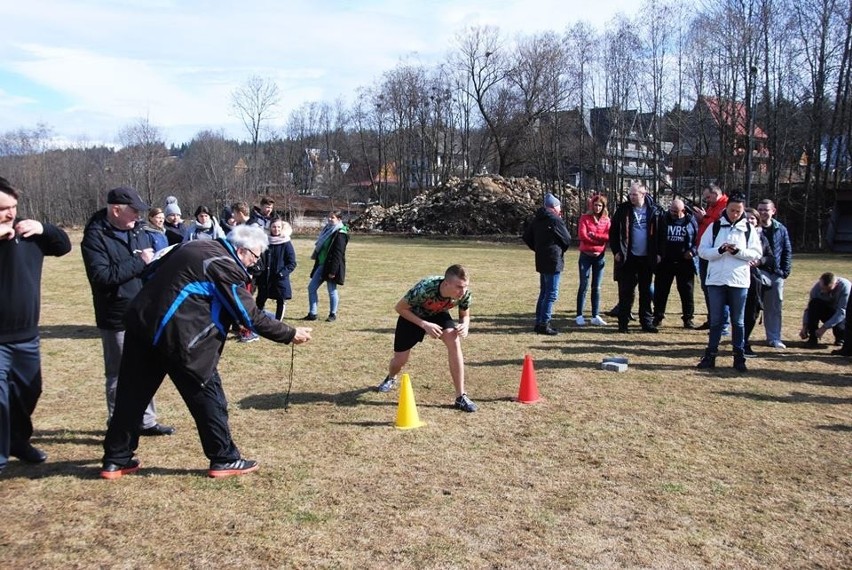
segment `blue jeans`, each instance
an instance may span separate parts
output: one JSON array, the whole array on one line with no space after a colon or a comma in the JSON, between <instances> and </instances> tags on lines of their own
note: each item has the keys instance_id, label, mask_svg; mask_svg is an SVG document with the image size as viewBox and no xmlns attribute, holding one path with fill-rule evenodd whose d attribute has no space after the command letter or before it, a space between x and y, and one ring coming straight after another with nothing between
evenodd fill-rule
<instances>
[{"instance_id":1,"label":"blue jeans","mask_svg":"<svg viewBox=\"0 0 852 570\"><path fill-rule=\"evenodd\" d=\"M42 391L42 383L39 342L39 337L19 342L0 343L0 470L6 466L10 452L16 448L20 449L28 444L33 432L31 417Z\"/></svg>"},{"instance_id":2,"label":"blue jeans","mask_svg":"<svg viewBox=\"0 0 852 570\"><path fill-rule=\"evenodd\" d=\"M577 315L580 316L584 314L585 297L589 281L589 275L591 272L592 284L591 297L592 317L599 316L600 302L600 287L603 275L603 271L605 266L605 254L603 253L597 256L591 255L580 251L578 262L579 274L579 285L577 295Z\"/></svg>"},{"instance_id":3,"label":"blue jeans","mask_svg":"<svg viewBox=\"0 0 852 570\"><path fill-rule=\"evenodd\" d=\"M318 310L318 292L319 288L322 283L323 267L318 266L308 286L309 312L311 314L316 315ZM337 314L339 299L339 294L337 290L337 283L330 281L326 281L330 302L330 306L329 313Z\"/></svg>"},{"instance_id":4,"label":"blue jeans","mask_svg":"<svg viewBox=\"0 0 852 570\"><path fill-rule=\"evenodd\" d=\"M540 273L540 292L536 306L536 325L545 325L549 323L551 319L554 305L558 298L561 273Z\"/></svg>"},{"instance_id":5,"label":"blue jeans","mask_svg":"<svg viewBox=\"0 0 852 570\"><path fill-rule=\"evenodd\" d=\"M710 324L708 345L707 349L710 354L717 354L723 328L726 323L728 309L730 313L733 351L735 355L742 355L744 347L744 318L745 306L748 290L747 288L712 285L707 285L707 292L709 307Z\"/></svg>"}]
</instances>

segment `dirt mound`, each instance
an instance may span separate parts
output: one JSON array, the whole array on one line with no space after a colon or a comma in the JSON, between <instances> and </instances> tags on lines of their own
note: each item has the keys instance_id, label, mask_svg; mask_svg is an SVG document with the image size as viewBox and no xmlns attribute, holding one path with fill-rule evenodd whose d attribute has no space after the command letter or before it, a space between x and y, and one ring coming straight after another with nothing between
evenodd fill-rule
<instances>
[{"instance_id":1,"label":"dirt mound","mask_svg":"<svg viewBox=\"0 0 852 570\"><path fill-rule=\"evenodd\" d=\"M550 190L537 180L530 178L505 178L494 175L484 175L467 179L451 178L443 185L424 191L409 203L390 207L372 206L350 223L350 228L356 231L374 231L439 235L519 235L523 230L524 224L543 203L543 196L548 191L552 191L563 202L563 215L567 217L574 215L573 211L566 211L568 205L576 203L576 188L566 185L560 190Z\"/></svg>"}]
</instances>

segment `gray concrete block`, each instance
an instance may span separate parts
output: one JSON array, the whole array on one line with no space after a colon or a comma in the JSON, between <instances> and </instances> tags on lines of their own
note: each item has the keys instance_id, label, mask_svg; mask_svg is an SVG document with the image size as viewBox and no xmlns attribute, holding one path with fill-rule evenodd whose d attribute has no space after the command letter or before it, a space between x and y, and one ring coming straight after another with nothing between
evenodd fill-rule
<instances>
[{"instance_id":1,"label":"gray concrete block","mask_svg":"<svg viewBox=\"0 0 852 570\"><path fill-rule=\"evenodd\" d=\"M624 363L614 362L603 362L601 365L601 369L605 371L619 372L626 372L628 369L628 364Z\"/></svg>"}]
</instances>

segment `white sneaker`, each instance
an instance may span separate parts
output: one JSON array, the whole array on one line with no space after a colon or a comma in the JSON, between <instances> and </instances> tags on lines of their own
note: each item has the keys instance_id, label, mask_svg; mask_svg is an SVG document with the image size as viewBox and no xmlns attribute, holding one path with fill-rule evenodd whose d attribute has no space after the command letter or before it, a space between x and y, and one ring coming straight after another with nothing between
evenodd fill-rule
<instances>
[{"instance_id":1,"label":"white sneaker","mask_svg":"<svg viewBox=\"0 0 852 570\"><path fill-rule=\"evenodd\" d=\"M787 348L785 344L779 340L775 340L777 341L772 341L768 343L769 346L773 348L780 349L785 349Z\"/></svg>"},{"instance_id":2,"label":"white sneaker","mask_svg":"<svg viewBox=\"0 0 852 570\"><path fill-rule=\"evenodd\" d=\"M599 316L594 316L590 321L592 325L599 326L607 326L607 323Z\"/></svg>"},{"instance_id":3,"label":"white sneaker","mask_svg":"<svg viewBox=\"0 0 852 570\"><path fill-rule=\"evenodd\" d=\"M586 322L585 318L581 315L580 315L576 317L575 321L578 326L583 326L587 323Z\"/></svg>"}]
</instances>

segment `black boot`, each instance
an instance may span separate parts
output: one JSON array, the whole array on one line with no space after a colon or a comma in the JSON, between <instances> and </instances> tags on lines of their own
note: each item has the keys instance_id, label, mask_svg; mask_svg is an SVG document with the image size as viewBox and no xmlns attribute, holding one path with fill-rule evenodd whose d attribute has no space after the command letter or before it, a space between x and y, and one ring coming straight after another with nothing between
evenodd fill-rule
<instances>
[{"instance_id":1,"label":"black boot","mask_svg":"<svg viewBox=\"0 0 852 570\"><path fill-rule=\"evenodd\" d=\"M712 352L707 351L695 368L702 369L714 369L717 353L711 353Z\"/></svg>"},{"instance_id":2,"label":"black boot","mask_svg":"<svg viewBox=\"0 0 852 570\"><path fill-rule=\"evenodd\" d=\"M537 331L536 329L537 334L540 334L549 336L553 336L559 334L557 330L551 327L549 322L541 325L537 325Z\"/></svg>"},{"instance_id":3,"label":"black boot","mask_svg":"<svg viewBox=\"0 0 852 570\"><path fill-rule=\"evenodd\" d=\"M743 353L735 353L734 358L733 367L739 372L747 372L748 370L746 365L746 361L745 357Z\"/></svg>"}]
</instances>

